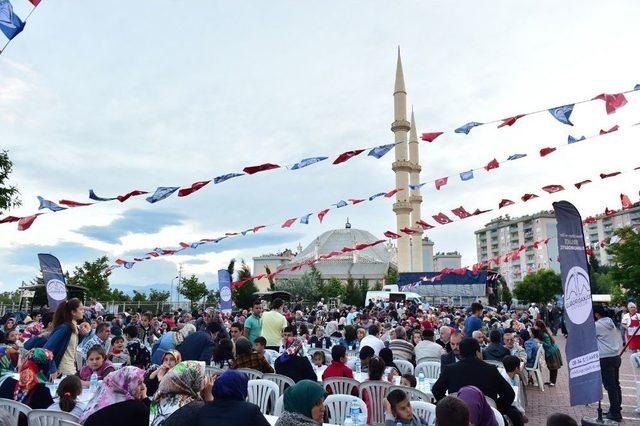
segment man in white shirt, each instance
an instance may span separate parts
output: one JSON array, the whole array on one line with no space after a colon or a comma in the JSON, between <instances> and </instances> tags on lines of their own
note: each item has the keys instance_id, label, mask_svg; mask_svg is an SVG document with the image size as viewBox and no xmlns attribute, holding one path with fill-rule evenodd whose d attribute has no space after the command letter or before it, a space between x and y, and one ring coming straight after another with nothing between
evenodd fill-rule
<instances>
[{"instance_id":1,"label":"man in white shirt","mask_svg":"<svg viewBox=\"0 0 640 426\"><path fill-rule=\"evenodd\" d=\"M534 320L538 319L539 314L539 310L535 304L533 302L528 310L529 314L533 317Z\"/></svg>"},{"instance_id":2,"label":"man in white shirt","mask_svg":"<svg viewBox=\"0 0 640 426\"><path fill-rule=\"evenodd\" d=\"M378 355L380 351L385 348L384 342L379 338L380 334L380 326L377 324L373 324L368 328L369 334L364 337L360 343L360 347L369 346L374 350L374 355Z\"/></svg>"},{"instance_id":3,"label":"man in white shirt","mask_svg":"<svg viewBox=\"0 0 640 426\"><path fill-rule=\"evenodd\" d=\"M626 330L626 342L630 341L628 348L630 351L635 353L640 347L640 332L636 335L636 331L640 324L640 315L638 315L637 308L634 303L630 302L627 306L628 312L623 315L621 321L622 328Z\"/></svg>"},{"instance_id":4,"label":"man in white shirt","mask_svg":"<svg viewBox=\"0 0 640 426\"><path fill-rule=\"evenodd\" d=\"M422 341L418 343L415 347L415 358L417 363L419 360L426 357L439 359L442 355L446 353L443 349L439 344L435 343L435 335L433 329L425 329L422 334Z\"/></svg>"}]
</instances>

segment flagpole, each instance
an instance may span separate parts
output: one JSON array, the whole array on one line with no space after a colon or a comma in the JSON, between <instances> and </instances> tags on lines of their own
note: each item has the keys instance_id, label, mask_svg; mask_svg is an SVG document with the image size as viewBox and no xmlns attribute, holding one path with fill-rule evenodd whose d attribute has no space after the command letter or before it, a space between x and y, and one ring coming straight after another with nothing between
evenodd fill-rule
<instances>
[{"instance_id":1,"label":"flagpole","mask_svg":"<svg viewBox=\"0 0 640 426\"><path fill-rule=\"evenodd\" d=\"M10 43L13 39L13 38L7 40L0 50L0 56L2 55ZM23 26L26 25L27 21L29 18L33 13L37 7L38 6L34 6L28 14L23 21Z\"/></svg>"}]
</instances>

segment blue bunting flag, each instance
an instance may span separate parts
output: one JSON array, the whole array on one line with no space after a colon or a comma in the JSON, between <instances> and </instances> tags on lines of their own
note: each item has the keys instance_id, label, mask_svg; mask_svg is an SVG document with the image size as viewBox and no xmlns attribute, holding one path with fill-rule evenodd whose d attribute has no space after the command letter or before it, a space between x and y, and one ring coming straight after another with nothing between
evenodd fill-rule
<instances>
[{"instance_id":1,"label":"blue bunting flag","mask_svg":"<svg viewBox=\"0 0 640 426\"><path fill-rule=\"evenodd\" d=\"M230 179L233 178L244 175L244 173L230 173L225 175L219 176L214 178L214 184L218 184Z\"/></svg>"},{"instance_id":2,"label":"blue bunting flag","mask_svg":"<svg viewBox=\"0 0 640 426\"><path fill-rule=\"evenodd\" d=\"M421 183L421 184L414 185L410 184L408 185L411 190L416 190L420 188L425 185L425 183Z\"/></svg>"},{"instance_id":3,"label":"blue bunting flag","mask_svg":"<svg viewBox=\"0 0 640 426\"><path fill-rule=\"evenodd\" d=\"M179 189L179 187L158 187L154 193L150 196L145 199L150 203L155 203L165 199L171 195Z\"/></svg>"},{"instance_id":4,"label":"blue bunting flag","mask_svg":"<svg viewBox=\"0 0 640 426\"><path fill-rule=\"evenodd\" d=\"M586 139L585 136L581 136L581 137L577 139L575 138L571 135L569 135L568 138L568 144L570 144L578 142Z\"/></svg>"},{"instance_id":5,"label":"blue bunting flag","mask_svg":"<svg viewBox=\"0 0 640 426\"><path fill-rule=\"evenodd\" d=\"M294 170L295 170L323 161L327 159L329 157L313 157L311 158L306 158L295 164L289 169Z\"/></svg>"},{"instance_id":6,"label":"blue bunting flag","mask_svg":"<svg viewBox=\"0 0 640 426\"><path fill-rule=\"evenodd\" d=\"M573 126L573 123L570 122L570 118L574 105L575 104L569 104L567 105L551 108L548 110L552 116L562 123Z\"/></svg>"},{"instance_id":7,"label":"blue bunting flag","mask_svg":"<svg viewBox=\"0 0 640 426\"><path fill-rule=\"evenodd\" d=\"M340 208L348 205L348 203L346 201L342 200L340 201L336 204L331 204L337 207L338 208Z\"/></svg>"},{"instance_id":8,"label":"blue bunting flag","mask_svg":"<svg viewBox=\"0 0 640 426\"><path fill-rule=\"evenodd\" d=\"M636 84L638 85L635 85L634 90L635 91L639 91L640 89L640 84Z\"/></svg>"},{"instance_id":9,"label":"blue bunting flag","mask_svg":"<svg viewBox=\"0 0 640 426\"><path fill-rule=\"evenodd\" d=\"M132 269L135 263L136 262L125 261L123 265L126 269Z\"/></svg>"},{"instance_id":10,"label":"blue bunting flag","mask_svg":"<svg viewBox=\"0 0 640 426\"><path fill-rule=\"evenodd\" d=\"M13 8L9 0L0 0L0 29L9 40L13 39L17 35L21 32L24 28L25 23L13 12Z\"/></svg>"},{"instance_id":11,"label":"blue bunting flag","mask_svg":"<svg viewBox=\"0 0 640 426\"><path fill-rule=\"evenodd\" d=\"M476 122L469 122L460 127L456 129L455 128L455 133L460 133L469 134L470 131L475 127L482 125L484 123Z\"/></svg>"},{"instance_id":12,"label":"blue bunting flag","mask_svg":"<svg viewBox=\"0 0 640 426\"><path fill-rule=\"evenodd\" d=\"M507 161L517 160L518 159L523 158L527 156L527 154L512 154L514 155L510 155L507 159Z\"/></svg>"},{"instance_id":13,"label":"blue bunting flag","mask_svg":"<svg viewBox=\"0 0 640 426\"><path fill-rule=\"evenodd\" d=\"M395 144L382 145L374 148L369 151L368 156L372 156L378 159L385 155L386 154L393 148L394 148L396 144L394 143Z\"/></svg>"},{"instance_id":14,"label":"blue bunting flag","mask_svg":"<svg viewBox=\"0 0 640 426\"><path fill-rule=\"evenodd\" d=\"M95 193L92 189L90 189L89 194L89 198L96 201L110 201L115 200L118 198L116 197L110 198L106 198L98 196Z\"/></svg>"},{"instance_id":15,"label":"blue bunting flag","mask_svg":"<svg viewBox=\"0 0 640 426\"><path fill-rule=\"evenodd\" d=\"M40 196L37 196L37 200L38 199L40 204L39 206L39 210L45 209L45 208L55 212L67 209L64 207L62 207L52 201L46 200Z\"/></svg>"},{"instance_id":16,"label":"blue bunting flag","mask_svg":"<svg viewBox=\"0 0 640 426\"><path fill-rule=\"evenodd\" d=\"M308 224L309 222L309 220L310 216L314 213L310 213L305 215L300 218L300 223L303 224Z\"/></svg>"},{"instance_id":17,"label":"blue bunting flag","mask_svg":"<svg viewBox=\"0 0 640 426\"><path fill-rule=\"evenodd\" d=\"M462 181L466 181L470 180L474 178L473 170L471 170L464 172L460 173L460 178Z\"/></svg>"},{"instance_id":18,"label":"blue bunting flag","mask_svg":"<svg viewBox=\"0 0 640 426\"><path fill-rule=\"evenodd\" d=\"M374 199L385 195L387 193L381 192L383 193L378 193L373 195L368 198L369 201L372 201Z\"/></svg>"}]
</instances>

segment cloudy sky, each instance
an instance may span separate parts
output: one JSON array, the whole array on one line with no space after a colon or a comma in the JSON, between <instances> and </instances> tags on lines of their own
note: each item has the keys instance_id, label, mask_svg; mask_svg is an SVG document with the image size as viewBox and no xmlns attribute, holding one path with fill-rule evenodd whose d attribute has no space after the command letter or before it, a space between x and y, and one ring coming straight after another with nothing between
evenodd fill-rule
<instances>
[{"instance_id":1,"label":"cloudy sky","mask_svg":"<svg viewBox=\"0 0 640 426\"><path fill-rule=\"evenodd\" d=\"M451 130L469 121L487 121L630 89L640 82L640 61L637 50L640 3L633 1L520 1L475 1L471 2L421 1L230 2L153 0L94 2L45 0L29 20L26 28L0 57L0 148L9 150L15 169L11 182L20 188L24 206L8 213L26 215L37 211L37 198L86 200L89 188L105 196L161 186L181 186L265 162L289 164L303 158L394 142L389 126L393 118L392 94L397 45L401 46L409 104L414 106L419 131ZM275 223L329 206L341 199L364 197L394 187L391 153L379 160L363 156L336 167L327 162L298 171L276 170L207 187L187 198L173 197L152 206L141 197L122 203L110 203L41 216L29 231L18 233L14 224L0 225L0 291L10 290L37 274L37 252L53 252L67 269L101 255L133 257L158 246L166 247L264 223ZM640 91L627 95L629 105L608 116L601 101L576 105L570 128L544 113L524 118L512 127L497 130L494 125L477 128L468 136L448 134L420 147L423 182L458 173L516 153L536 153L542 147L564 144L568 134L590 136L619 123L620 132L570 146L542 159L534 154L464 183L455 178L439 193L427 184L423 192L425 217L463 205L468 209L496 207L501 198L515 198L549 184L570 184L605 172L628 171L640 165L640 127L628 127L640 120ZM280 231L276 226L260 234L115 271L110 283L123 288L170 283L178 264L212 284L216 271L234 257L246 258L308 243L322 231L343 226L347 215L354 226L379 235L396 226L389 199L332 211L321 225L315 222ZM638 170L605 181L503 209L513 216L551 208L552 200L568 199L586 215L618 207L621 191L638 200ZM474 232L496 215L486 215L437 228L429 234L439 251L461 250L464 264L476 262ZM19 16L28 13L27 0L12 0Z\"/></svg>"}]
</instances>

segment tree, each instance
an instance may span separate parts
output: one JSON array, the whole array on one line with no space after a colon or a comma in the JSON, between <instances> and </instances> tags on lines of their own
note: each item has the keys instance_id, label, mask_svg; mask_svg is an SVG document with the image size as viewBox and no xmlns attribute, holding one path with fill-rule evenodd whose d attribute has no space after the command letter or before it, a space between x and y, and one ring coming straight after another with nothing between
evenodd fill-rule
<instances>
[{"instance_id":1,"label":"tree","mask_svg":"<svg viewBox=\"0 0 640 426\"><path fill-rule=\"evenodd\" d=\"M241 282L246 279L250 279L240 286L235 288L232 296L236 307L242 309L247 309L252 306L253 298L253 294L257 292L257 287L253 281L251 272L248 266L243 260L239 271L237 281Z\"/></svg>"},{"instance_id":2,"label":"tree","mask_svg":"<svg viewBox=\"0 0 640 426\"><path fill-rule=\"evenodd\" d=\"M272 273L268 265L266 265L264 266L267 277L269 284L269 289L270 291L274 291L276 287L275 280L272 278L274 277L268 276Z\"/></svg>"},{"instance_id":3,"label":"tree","mask_svg":"<svg viewBox=\"0 0 640 426\"><path fill-rule=\"evenodd\" d=\"M560 275L550 269L540 269L540 270L527 274L522 282L516 283L514 290L514 296L522 303L529 303L534 302L544 304L553 300L555 296L562 293L562 284Z\"/></svg>"},{"instance_id":4,"label":"tree","mask_svg":"<svg viewBox=\"0 0 640 426\"><path fill-rule=\"evenodd\" d=\"M19 303L20 299L20 292L19 290L15 290L12 292L4 292L0 293L0 303L3 304Z\"/></svg>"},{"instance_id":5,"label":"tree","mask_svg":"<svg viewBox=\"0 0 640 426\"><path fill-rule=\"evenodd\" d=\"M228 265L227 270L230 276L232 281L233 281L233 277L235 270L235 258L231 259Z\"/></svg>"},{"instance_id":6,"label":"tree","mask_svg":"<svg viewBox=\"0 0 640 426\"><path fill-rule=\"evenodd\" d=\"M617 266L617 268L612 268L610 272L614 282L619 283L620 287L627 290L629 295L635 298L640 297L640 234L630 227L624 227L616 230L613 234L619 238L617 242L610 244L607 248L607 252L613 255L613 261Z\"/></svg>"},{"instance_id":7,"label":"tree","mask_svg":"<svg viewBox=\"0 0 640 426\"><path fill-rule=\"evenodd\" d=\"M208 293L208 291L205 283L201 281L193 274L188 278L183 278L181 282L178 287L179 293L186 297L191 303L192 307L196 306L201 299L205 297Z\"/></svg>"},{"instance_id":8,"label":"tree","mask_svg":"<svg viewBox=\"0 0 640 426\"><path fill-rule=\"evenodd\" d=\"M137 290L133 290L133 297L130 299L134 302L145 302L147 301L147 297L145 293L143 292L138 292Z\"/></svg>"},{"instance_id":9,"label":"tree","mask_svg":"<svg viewBox=\"0 0 640 426\"><path fill-rule=\"evenodd\" d=\"M2 150L0 153L0 211L7 210L21 205L21 201L18 197L19 192L17 188L8 184L7 181L12 171L13 164L9 158L7 151Z\"/></svg>"},{"instance_id":10,"label":"tree","mask_svg":"<svg viewBox=\"0 0 640 426\"><path fill-rule=\"evenodd\" d=\"M316 267L315 265L311 265L310 270L310 276L313 281L315 286L318 290L320 294L324 296L325 292L325 285L324 281L320 272Z\"/></svg>"},{"instance_id":11,"label":"tree","mask_svg":"<svg viewBox=\"0 0 640 426\"><path fill-rule=\"evenodd\" d=\"M359 299L357 303L358 308L359 307L364 307L364 303L366 296L366 295L369 290L369 282L364 277L359 280Z\"/></svg>"},{"instance_id":12,"label":"tree","mask_svg":"<svg viewBox=\"0 0 640 426\"><path fill-rule=\"evenodd\" d=\"M321 295L313 279L309 273L305 273L300 278L286 279L279 279L276 284L276 289L280 291L286 291L301 298L305 301L315 303L320 299Z\"/></svg>"},{"instance_id":13,"label":"tree","mask_svg":"<svg viewBox=\"0 0 640 426\"><path fill-rule=\"evenodd\" d=\"M148 296L149 301L154 302L164 302L168 300L170 296L170 292L168 291L160 291L155 289L151 289Z\"/></svg>"},{"instance_id":14,"label":"tree","mask_svg":"<svg viewBox=\"0 0 640 426\"><path fill-rule=\"evenodd\" d=\"M116 289L111 289L107 294L104 300L118 302L124 302L129 301L131 300L130 296L129 296L120 290Z\"/></svg>"},{"instance_id":15,"label":"tree","mask_svg":"<svg viewBox=\"0 0 640 426\"><path fill-rule=\"evenodd\" d=\"M328 282L324 287L324 291L323 296L327 299L341 297L339 298L343 299L345 294L345 288L340 280L336 278L331 278Z\"/></svg>"},{"instance_id":16,"label":"tree","mask_svg":"<svg viewBox=\"0 0 640 426\"><path fill-rule=\"evenodd\" d=\"M356 306L361 303L360 298L360 290L358 286L356 286L355 282L352 276L349 274L345 288L344 297L344 303L348 305L352 305Z\"/></svg>"},{"instance_id":17,"label":"tree","mask_svg":"<svg viewBox=\"0 0 640 426\"><path fill-rule=\"evenodd\" d=\"M509 306L511 306L512 300L512 295L507 283L502 277L499 282L500 282L501 297L501 301Z\"/></svg>"},{"instance_id":18,"label":"tree","mask_svg":"<svg viewBox=\"0 0 640 426\"><path fill-rule=\"evenodd\" d=\"M390 285L397 284L398 280L398 270L392 267L390 267L385 275L384 280L385 285Z\"/></svg>"},{"instance_id":19,"label":"tree","mask_svg":"<svg viewBox=\"0 0 640 426\"><path fill-rule=\"evenodd\" d=\"M220 302L220 295L219 291L215 290L210 290L207 295L206 298L206 304L207 306L211 306L218 307Z\"/></svg>"},{"instance_id":20,"label":"tree","mask_svg":"<svg viewBox=\"0 0 640 426\"><path fill-rule=\"evenodd\" d=\"M75 268L73 275L69 277L68 282L70 284L82 286L88 289L88 297L94 297L99 300L108 300L110 293L108 276L102 273L108 265L108 256L102 256L92 262L84 262L82 266Z\"/></svg>"}]
</instances>

